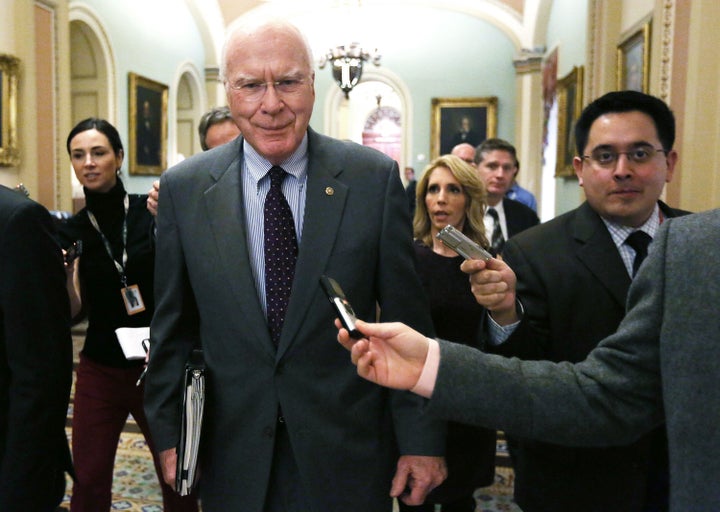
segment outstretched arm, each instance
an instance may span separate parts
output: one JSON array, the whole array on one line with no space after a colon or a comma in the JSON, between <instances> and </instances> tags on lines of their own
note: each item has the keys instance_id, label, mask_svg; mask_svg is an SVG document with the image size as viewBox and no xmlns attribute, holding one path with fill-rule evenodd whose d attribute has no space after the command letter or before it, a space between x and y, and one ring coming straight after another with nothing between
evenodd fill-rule
<instances>
[{"instance_id":1,"label":"outstretched arm","mask_svg":"<svg viewBox=\"0 0 720 512\"><path fill-rule=\"evenodd\" d=\"M401 323L367 323L359 320L355 326L367 337L360 340L351 339L348 333L336 320L336 325L339 329L338 341L350 351L352 361L357 367L358 375L370 381L391 388L406 390L413 388L418 382L427 357L430 340L415 330Z\"/></svg>"}]
</instances>

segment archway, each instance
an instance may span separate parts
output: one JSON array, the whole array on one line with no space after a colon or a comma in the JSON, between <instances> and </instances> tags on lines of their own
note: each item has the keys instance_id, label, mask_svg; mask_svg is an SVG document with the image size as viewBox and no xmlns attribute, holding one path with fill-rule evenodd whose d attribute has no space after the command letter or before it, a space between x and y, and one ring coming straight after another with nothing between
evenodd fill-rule
<instances>
[{"instance_id":1,"label":"archway","mask_svg":"<svg viewBox=\"0 0 720 512\"><path fill-rule=\"evenodd\" d=\"M389 70L381 67L363 70L363 79L353 90L350 94L350 100L346 99L339 87L333 87L326 96L325 103L325 116L324 121L325 133L336 138L352 140L362 144L362 132L368 119L379 106L390 107L396 109L401 133L398 163L401 168L412 160L408 152L412 145L412 101L410 92L402 80ZM378 105L378 96L380 96L380 105Z\"/></svg>"},{"instance_id":2,"label":"archway","mask_svg":"<svg viewBox=\"0 0 720 512\"><path fill-rule=\"evenodd\" d=\"M106 31L95 14L85 6L72 5L69 13L70 23L70 70L71 120L73 125L83 119L90 117L98 117L106 119L112 123L116 124L115 93L115 75L114 60ZM84 206L85 202L83 191L70 166L67 171L71 174L73 210L75 213Z\"/></svg>"},{"instance_id":3,"label":"archway","mask_svg":"<svg viewBox=\"0 0 720 512\"><path fill-rule=\"evenodd\" d=\"M204 97L201 74L191 63L185 63L178 68L175 88L171 88L171 95L169 99L169 153L169 167L201 150L199 139L197 133L197 124L206 107L206 102Z\"/></svg>"}]
</instances>

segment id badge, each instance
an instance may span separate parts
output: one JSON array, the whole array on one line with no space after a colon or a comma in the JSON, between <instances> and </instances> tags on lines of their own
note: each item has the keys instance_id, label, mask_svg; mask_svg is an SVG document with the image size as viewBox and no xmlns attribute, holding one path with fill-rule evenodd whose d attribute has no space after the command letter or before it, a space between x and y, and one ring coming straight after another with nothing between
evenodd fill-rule
<instances>
[{"instance_id":1,"label":"id badge","mask_svg":"<svg viewBox=\"0 0 720 512\"><path fill-rule=\"evenodd\" d=\"M121 289L121 292L128 315L133 315L145 311L145 307L138 285L129 285Z\"/></svg>"}]
</instances>

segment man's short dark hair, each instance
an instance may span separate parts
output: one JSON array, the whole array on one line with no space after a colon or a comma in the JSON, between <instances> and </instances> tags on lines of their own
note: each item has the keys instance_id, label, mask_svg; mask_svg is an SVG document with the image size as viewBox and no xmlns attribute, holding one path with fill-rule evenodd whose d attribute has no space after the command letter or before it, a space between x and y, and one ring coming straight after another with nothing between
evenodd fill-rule
<instances>
[{"instance_id":1,"label":"man's short dark hair","mask_svg":"<svg viewBox=\"0 0 720 512\"><path fill-rule=\"evenodd\" d=\"M509 142L503 139L497 138L489 138L476 147L474 161L476 165L483 161L485 153L497 150L505 151L509 153L513 158L515 165L519 170L519 163L516 152L516 148Z\"/></svg>"},{"instance_id":2,"label":"man's short dark hair","mask_svg":"<svg viewBox=\"0 0 720 512\"><path fill-rule=\"evenodd\" d=\"M585 150L591 126L596 119L605 114L638 111L648 115L653 120L659 139L664 150L668 151L672 150L675 138L675 119L672 112L665 102L656 97L636 91L627 90L607 93L589 104L582 112L575 126L575 135L577 156L581 156Z\"/></svg>"},{"instance_id":3,"label":"man's short dark hair","mask_svg":"<svg viewBox=\"0 0 720 512\"><path fill-rule=\"evenodd\" d=\"M234 122L230 111L227 106L222 106L213 108L204 114L201 118L198 127L198 132L199 134L201 147L205 151L209 149L206 142L207 133L209 128L214 125L229 121Z\"/></svg>"}]
</instances>

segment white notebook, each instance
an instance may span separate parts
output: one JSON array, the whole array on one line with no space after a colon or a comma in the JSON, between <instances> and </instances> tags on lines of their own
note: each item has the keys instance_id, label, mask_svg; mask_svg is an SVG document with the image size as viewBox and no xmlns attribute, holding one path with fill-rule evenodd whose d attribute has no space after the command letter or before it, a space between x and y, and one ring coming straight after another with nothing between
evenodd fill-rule
<instances>
[{"instance_id":1,"label":"white notebook","mask_svg":"<svg viewBox=\"0 0 720 512\"><path fill-rule=\"evenodd\" d=\"M137 328L123 327L115 330L119 342L125 356L128 360L145 359L147 351L145 347L149 347L149 327L141 327Z\"/></svg>"}]
</instances>

